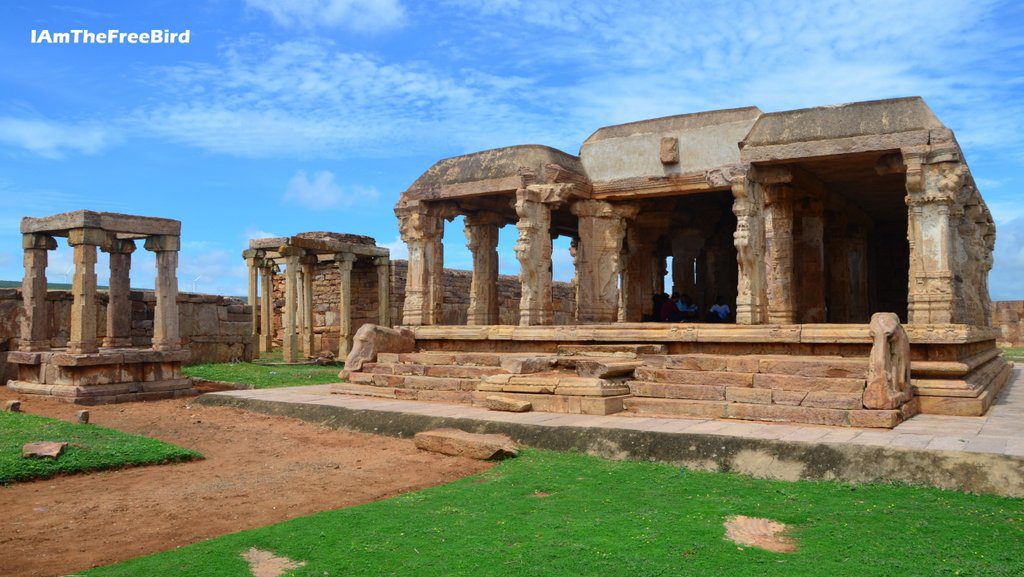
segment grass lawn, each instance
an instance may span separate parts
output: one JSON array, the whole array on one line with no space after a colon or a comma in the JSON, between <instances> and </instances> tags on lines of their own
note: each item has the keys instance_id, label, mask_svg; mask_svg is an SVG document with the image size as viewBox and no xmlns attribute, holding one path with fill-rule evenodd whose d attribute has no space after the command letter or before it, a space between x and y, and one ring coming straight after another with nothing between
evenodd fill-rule
<instances>
[{"instance_id":1,"label":"grass lawn","mask_svg":"<svg viewBox=\"0 0 1024 577\"><path fill-rule=\"evenodd\" d=\"M1024 348L1018 348L1004 348L1003 351L1004 359L1020 362L1024 362Z\"/></svg>"},{"instance_id":2,"label":"grass lawn","mask_svg":"<svg viewBox=\"0 0 1024 577\"><path fill-rule=\"evenodd\" d=\"M758 480L738 475L687 471L666 464L610 461L584 456L531 450L476 477L358 507L325 512L219 538L87 572L89 576L249 576L247 564L239 555L253 546L306 564L287 575L318 576L394 575L411 576L492 576L585 575L616 576L825 576L1024 575L1024 500L971 495L923 488L881 485L853 486L829 482L785 482ZM791 526L800 550L795 553L773 553L724 540L723 520L739 514L775 519Z\"/></svg>"},{"instance_id":3,"label":"grass lawn","mask_svg":"<svg viewBox=\"0 0 1024 577\"><path fill-rule=\"evenodd\" d=\"M78 472L202 458L199 453L153 439L93 425L84 425L25 413L0 412L0 484ZM69 443L62 455L55 460L21 458L22 445L35 441L64 441Z\"/></svg>"},{"instance_id":4,"label":"grass lawn","mask_svg":"<svg viewBox=\"0 0 1024 577\"><path fill-rule=\"evenodd\" d=\"M183 374L192 377L210 380L246 384L258 389L280 387L336 383L340 381L338 374L343 367L342 363L328 366L308 365L283 365L266 363L281 363L283 359L280 350L269 353L261 353L261 358L251 363L215 363L186 366L182 368Z\"/></svg>"}]
</instances>

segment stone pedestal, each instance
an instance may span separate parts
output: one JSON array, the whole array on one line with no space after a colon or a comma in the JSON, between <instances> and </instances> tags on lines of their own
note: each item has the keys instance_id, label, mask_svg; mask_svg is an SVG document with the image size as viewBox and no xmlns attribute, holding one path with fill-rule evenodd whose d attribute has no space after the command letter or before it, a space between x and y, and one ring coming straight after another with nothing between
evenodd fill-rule
<instances>
[{"instance_id":1,"label":"stone pedestal","mask_svg":"<svg viewBox=\"0 0 1024 577\"><path fill-rule=\"evenodd\" d=\"M497 250L500 216L492 213L479 213L465 216L465 233L467 240L467 247L471 252L473 259L473 265L469 304L467 314L467 325L490 325L498 323L498 257Z\"/></svg>"},{"instance_id":2,"label":"stone pedestal","mask_svg":"<svg viewBox=\"0 0 1024 577\"><path fill-rule=\"evenodd\" d=\"M131 256L135 249L135 243L130 240L112 239L104 250L108 253L110 271L106 326L106 335L103 341L103 346L107 348L128 347L132 346L131 331L131 304L129 300Z\"/></svg>"}]
</instances>

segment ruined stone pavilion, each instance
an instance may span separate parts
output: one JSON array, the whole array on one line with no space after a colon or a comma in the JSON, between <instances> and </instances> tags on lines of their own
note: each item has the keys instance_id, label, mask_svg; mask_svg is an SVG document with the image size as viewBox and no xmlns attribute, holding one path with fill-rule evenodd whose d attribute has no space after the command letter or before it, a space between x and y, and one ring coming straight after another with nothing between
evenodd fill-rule
<instances>
[{"instance_id":1,"label":"ruined stone pavilion","mask_svg":"<svg viewBox=\"0 0 1024 577\"><path fill-rule=\"evenodd\" d=\"M368 335L336 392L404 398L495 404L512 400L529 402L534 410L602 414L624 411L644 415L765 420L888 428L918 412L982 415L1011 373L995 345L987 283L995 237L994 224L953 134L920 98L902 98L771 113L752 107L687 114L600 128L583 143L578 156L539 145L512 146L440 160L403 192L394 212L410 256L402 319L414 343L399 350L375 350ZM444 222L462 214L474 265L467 326L440 326L444 289L442 282ZM508 224L517 227L521 290L518 325L498 325L496 290L498 229ZM552 325L552 237L571 237L576 271L575 325ZM728 324L650 322L654 294L664 291L690 295L703 312L720 294L735 313ZM662 286L670 267L671 287Z\"/></svg>"},{"instance_id":2,"label":"ruined stone pavilion","mask_svg":"<svg viewBox=\"0 0 1024 577\"><path fill-rule=\"evenodd\" d=\"M308 232L289 237L254 238L243 255L248 267L248 301L252 306L253 339L258 340L258 351L265 352L273 350L278 327L282 335L280 339L285 362L296 362L315 357L326 349L344 359L351 347L353 332L353 270L359 279L372 275L376 290L377 323L390 326L389 265L389 252L387 248L377 247L371 237L325 232ZM284 283L277 282L283 294L283 309L276 327L274 302L275 278L283 267ZM336 327L331 336L337 340L337 350L333 350L325 331L317 335L315 327L324 325L331 316L336 320ZM322 295L324 286L317 292L314 286L318 278L328 285L326 279L335 277L330 269L336 269L337 284L332 289L330 295ZM315 303L315 293L323 305L320 311ZM316 322L317 315L323 316L324 322Z\"/></svg>"},{"instance_id":3,"label":"ruined stone pavilion","mask_svg":"<svg viewBox=\"0 0 1024 577\"><path fill-rule=\"evenodd\" d=\"M181 376L181 364L189 358L189 351L182 348L179 332L177 268L181 226L179 220L80 210L42 218L22 218L21 225L23 240L25 274L22 287L24 306L18 350L8 353L7 362L18 365L17 379L8 381L8 389L32 395L45 395L76 403L93 404L165 398L193 393L191 379ZM57 248L55 237L64 237L73 249L74 267L69 339L65 348L52 348L51 322L48 315L46 266L49 251ZM138 240L144 241L144 247L156 255L156 278L152 341L149 347L133 347L131 319L130 282L131 256ZM109 286L104 339L98 339L97 249L108 253L110 266Z\"/></svg>"}]
</instances>

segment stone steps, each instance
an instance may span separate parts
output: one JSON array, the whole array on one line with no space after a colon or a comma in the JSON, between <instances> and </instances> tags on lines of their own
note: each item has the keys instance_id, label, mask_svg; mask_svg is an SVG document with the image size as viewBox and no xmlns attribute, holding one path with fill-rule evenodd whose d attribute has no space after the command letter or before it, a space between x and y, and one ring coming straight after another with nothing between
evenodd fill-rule
<instances>
[{"instance_id":1,"label":"stone steps","mask_svg":"<svg viewBox=\"0 0 1024 577\"><path fill-rule=\"evenodd\" d=\"M500 392L501 396L531 403L533 411L574 414L606 415L623 412L623 402L629 395L603 396L588 396L553 394L540 394L509 392ZM486 398L495 395L495 391L480 391L473 393L473 405L484 407Z\"/></svg>"},{"instance_id":2,"label":"stone steps","mask_svg":"<svg viewBox=\"0 0 1024 577\"><path fill-rule=\"evenodd\" d=\"M742 373L753 374L757 373L789 375L811 377L866 378L868 367L868 358L777 355L728 355L697 353L672 355L645 355L641 357L646 366L659 369Z\"/></svg>"},{"instance_id":3,"label":"stone steps","mask_svg":"<svg viewBox=\"0 0 1024 577\"><path fill-rule=\"evenodd\" d=\"M364 363L361 372L377 374L402 375L415 375L433 377L462 378L481 378L497 374L505 374L506 371L499 367L471 365L445 364L386 363L376 362L378 363Z\"/></svg>"},{"instance_id":4,"label":"stone steps","mask_svg":"<svg viewBox=\"0 0 1024 577\"><path fill-rule=\"evenodd\" d=\"M438 377L419 375L397 375L391 374L358 372L348 374L348 382L353 384L368 385L383 387L445 391L475 391L479 378Z\"/></svg>"},{"instance_id":5,"label":"stone steps","mask_svg":"<svg viewBox=\"0 0 1024 577\"><path fill-rule=\"evenodd\" d=\"M436 390L428 389L414 389L398 387L390 387L351 383L337 383L331 385L331 393L349 394L372 397L408 400L452 402L463 403L469 403L473 401L473 393L469 391Z\"/></svg>"},{"instance_id":6,"label":"stone steps","mask_svg":"<svg viewBox=\"0 0 1024 577\"><path fill-rule=\"evenodd\" d=\"M790 405L737 403L721 400L702 400L630 397L623 400L623 405L626 412L633 415L670 418L731 419L841 426L891 428L916 413L916 405L908 402L902 410L841 409Z\"/></svg>"},{"instance_id":7,"label":"stone steps","mask_svg":"<svg viewBox=\"0 0 1024 577\"><path fill-rule=\"evenodd\" d=\"M557 371L515 375L495 375L487 377L477 386L477 390L482 392L525 393L544 395L593 396L602 397L626 395L630 393L630 389L622 381L579 376Z\"/></svg>"}]
</instances>

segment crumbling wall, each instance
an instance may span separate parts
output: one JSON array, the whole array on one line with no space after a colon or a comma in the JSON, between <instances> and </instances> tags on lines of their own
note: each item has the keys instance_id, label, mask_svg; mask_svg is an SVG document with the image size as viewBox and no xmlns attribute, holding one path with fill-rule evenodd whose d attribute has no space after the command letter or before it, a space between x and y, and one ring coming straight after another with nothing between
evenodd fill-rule
<instances>
[{"instance_id":1,"label":"crumbling wall","mask_svg":"<svg viewBox=\"0 0 1024 577\"><path fill-rule=\"evenodd\" d=\"M190 364L251 360L253 353L251 338L251 310L243 299L213 295L180 293L178 299L179 324L183 345L191 351ZM0 384L12 378L5 362L6 352L17 348L20 335L20 320L23 313L21 289L0 289ZM132 338L134 346L146 346L150 344L153 332L153 316L156 298L154 291L130 291L132 318ZM69 338L71 309L73 298L69 291L49 291L47 297L49 308L49 332L53 347L65 347ZM97 295L98 307L98 337L105 337L107 294L102 292Z\"/></svg>"},{"instance_id":2,"label":"crumbling wall","mask_svg":"<svg viewBox=\"0 0 1024 577\"><path fill-rule=\"evenodd\" d=\"M1001 333L997 345L1007 347L1024 347L1024 301L998 301L992 303L993 313L993 327L998 329Z\"/></svg>"}]
</instances>

